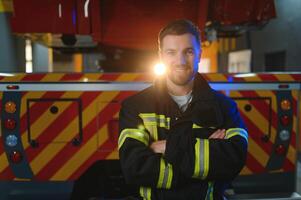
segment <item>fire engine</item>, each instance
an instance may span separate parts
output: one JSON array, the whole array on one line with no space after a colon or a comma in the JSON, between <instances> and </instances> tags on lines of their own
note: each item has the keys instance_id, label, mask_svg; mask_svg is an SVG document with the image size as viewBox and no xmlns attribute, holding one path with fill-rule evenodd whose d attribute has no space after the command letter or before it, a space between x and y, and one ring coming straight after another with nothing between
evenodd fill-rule
<instances>
[{"instance_id":1,"label":"fire engine","mask_svg":"<svg viewBox=\"0 0 301 200\"><path fill-rule=\"evenodd\" d=\"M46 198L54 194L69 194L75 180L73 192L81 191L88 195L120 198L131 190L124 184L118 160L118 115L121 103L124 99L149 86L155 77L151 75L126 73L118 74L75 73L71 74L62 73L40 74L1 74L0 79L0 101L1 123L0 146L0 182L7 190L1 191L2 195L15 199L19 195L34 193L41 198ZM234 99L247 126L249 135L249 144L247 161L239 176L235 179L228 193L230 199L251 199L257 197L275 199L281 197L287 199L301 199L297 192L296 178L297 170L297 153L301 152L300 143L301 117L301 73L260 73L256 74L204 74L211 87Z\"/></svg>"}]
</instances>

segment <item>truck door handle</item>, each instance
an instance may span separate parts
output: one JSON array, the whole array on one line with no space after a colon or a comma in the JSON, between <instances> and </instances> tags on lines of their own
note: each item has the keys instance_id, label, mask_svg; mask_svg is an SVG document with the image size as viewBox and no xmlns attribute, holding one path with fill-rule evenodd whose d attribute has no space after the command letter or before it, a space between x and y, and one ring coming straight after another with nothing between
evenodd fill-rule
<instances>
[{"instance_id":1,"label":"truck door handle","mask_svg":"<svg viewBox=\"0 0 301 200\"><path fill-rule=\"evenodd\" d=\"M84 14L85 18L88 18L89 16L88 5L89 7L90 0L86 0L84 6Z\"/></svg>"},{"instance_id":2,"label":"truck door handle","mask_svg":"<svg viewBox=\"0 0 301 200\"><path fill-rule=\"evenodd\" d=\"M62 18L62 7L61 3L59 3L58 8L58 14L59 18Z\"/></svg>"}]
</instances>

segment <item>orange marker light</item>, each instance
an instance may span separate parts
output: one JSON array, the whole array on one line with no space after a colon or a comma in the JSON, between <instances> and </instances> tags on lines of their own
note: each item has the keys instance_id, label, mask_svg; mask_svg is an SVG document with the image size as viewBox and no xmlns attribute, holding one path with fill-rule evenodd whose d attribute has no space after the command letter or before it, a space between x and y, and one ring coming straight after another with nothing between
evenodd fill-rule
<instances>
[{"instance_id":1,"label":"orange marker light","mask_svg":"<svg viewBox=\"0 0 301 200\"><path fill-rule=\"evenodd\" d=\"M285 99L281 101L281 109L284 110L290 110L291 108L291 102L289 100Z\"/></svg>"},{"instance_id":2,"label":"orange marker light","mask_svg":"<svg viewBox=\"0 0 301 200\"><path fill-rule=\"evenodd\" d=\"M10 101L9 101L5 103L5 111L8 113L15 113L16 111L16 104L14 102Z\"/></svg>"}]
</instances>

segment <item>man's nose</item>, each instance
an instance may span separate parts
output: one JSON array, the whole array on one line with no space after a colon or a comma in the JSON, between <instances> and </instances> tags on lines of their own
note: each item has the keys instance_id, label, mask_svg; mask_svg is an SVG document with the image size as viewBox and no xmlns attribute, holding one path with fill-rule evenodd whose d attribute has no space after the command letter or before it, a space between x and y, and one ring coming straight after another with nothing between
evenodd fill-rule
<instances>
[{"instance_id":1,"label":"man's nose","mask_svg":"<svg viewBox=\"0 0 301 200\"><path fill-rule=\"evenodd\" d=\"M177 65L186 65L187 63L186 57L185 54L181 53L180 52L177 56Z\"/></svg>"}]
</instances>

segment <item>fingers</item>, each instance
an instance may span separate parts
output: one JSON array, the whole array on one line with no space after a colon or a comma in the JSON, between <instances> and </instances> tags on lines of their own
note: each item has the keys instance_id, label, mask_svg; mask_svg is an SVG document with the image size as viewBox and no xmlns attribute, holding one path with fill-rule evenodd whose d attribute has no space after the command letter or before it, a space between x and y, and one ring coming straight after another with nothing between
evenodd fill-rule
<instances>
[{"instance_id":1,"label":"fingers","mask_svg":"<svg viewBox=\"0 0 301 200\"><path fill-rule=\"evenodd\" d=\"M209 138L210 139L224 139L225 138L225 134L226 130L224 129L219 129L215 131Z\"/></svg>"},{"instance_id":2,"label":"fingers","mask_svg":"<svg viewBox=\"0 0 301 200\"><path fill-rule=\"evenodd\" d=\"M160 153L164 154L165 152L166 144L166 140L158 140L160 141L153 142L150 146L150 147L154 153Z\"/></svg>"}]
</instances>

